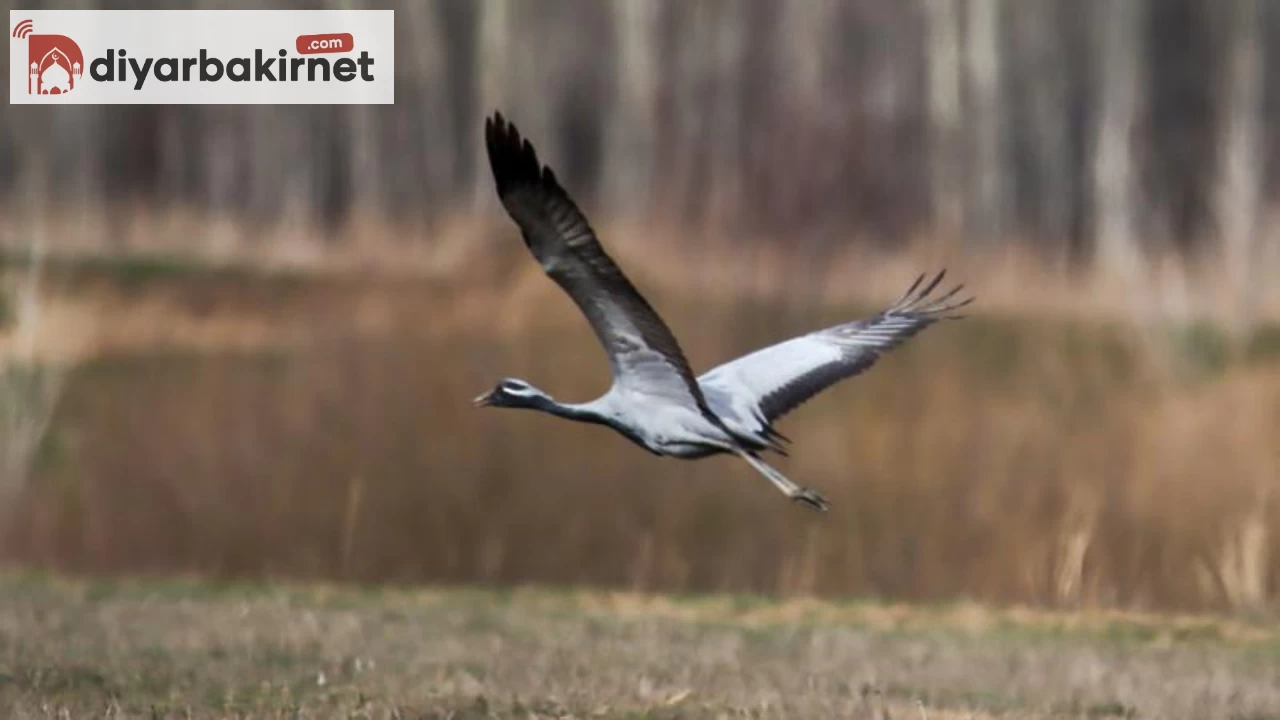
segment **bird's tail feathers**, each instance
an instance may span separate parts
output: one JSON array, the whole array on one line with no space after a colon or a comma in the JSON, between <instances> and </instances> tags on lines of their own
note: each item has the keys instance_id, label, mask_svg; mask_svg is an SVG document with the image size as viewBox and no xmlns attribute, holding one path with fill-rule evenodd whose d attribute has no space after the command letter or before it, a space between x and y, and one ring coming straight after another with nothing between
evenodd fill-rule
<instances>
[{"instance_id":1,"label":"bird's tail feathers","mask_svg":"<svg viewBox=\"0 0 1280 720\"><path fill-rule=\"evenodd\" d=\"M760 427L759 433L766 447L784 457L790 456L785 446L792 442L789 438L776 430L765 416L758 411L755 411L755 418Z\"/></svg>"}]
</instances>

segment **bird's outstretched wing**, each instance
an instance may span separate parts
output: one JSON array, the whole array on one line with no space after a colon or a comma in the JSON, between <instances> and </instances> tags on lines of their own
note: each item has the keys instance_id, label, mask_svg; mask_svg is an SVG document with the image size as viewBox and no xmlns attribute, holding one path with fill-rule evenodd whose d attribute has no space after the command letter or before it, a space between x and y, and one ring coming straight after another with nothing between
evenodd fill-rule
<instances>
[{"instance_id":1,"label":"bird's outstretched wing","mask_svg":"<svg viewBox=\"0 0 1280 720\"><path fill-rule=\"evenodd\" d=\"M570 297L583 312L606 351L616 385L696 405L703 414L715 419L708 407L681 348L669 328L603 249L587 220L557 180L551 168L542 166L530 141L522 138L516 127L496 112L485 124L486 147L501 203L520 229L525 243L546 272Z\"/></svg>"},{"instance_id":2,"label":"bird's outstretched wing","mask_svg":"<svg viewBox=\"0 0 1280 720\"><path fill-rule=\"evenodd\" d=\"M698 379L706 391L722 398L731 398L739 415L758 419L766 432L772 432L771 423L823 390L872 366L883 353L897 346L938 320L962 317L949 313L972 302L973 298L952 300L964 285L959 285L937 298L928 297L946 275L944 269L922 288L925 275L921 275L896 304L872 317L820 330L764 348L712 369Z\"/></svg>"}]
</instances>

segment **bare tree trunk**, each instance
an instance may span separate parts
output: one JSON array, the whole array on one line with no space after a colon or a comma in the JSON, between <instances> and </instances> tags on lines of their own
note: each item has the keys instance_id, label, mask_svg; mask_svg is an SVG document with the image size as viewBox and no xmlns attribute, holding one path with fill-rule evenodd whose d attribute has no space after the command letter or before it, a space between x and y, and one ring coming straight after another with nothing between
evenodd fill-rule
<instances>
[{"instance_id":1,"label":"bare tree trunk","mask_svg":"<svg viewBox=\"0 0 1280 720\"><path fill-rule=\"evenodd\" d=\"M1093 200L1096 222L1096 245L1098 269L1120 280L1131 280L1138 271L1141 254L1135 230L1132 209L1137 201L1132 138L1137 115L1141 58L1143 54L1141 23L1145 7L1144 0L1096 0L1092 7L1101 44L1097 67L1100 103L1093 147Z\"/></svg>"},{"instance_id":2,"label":"bare tree trunk","mask_svg":"<svg viewBox=\"0 0 1280 720\"><path fill-rule=\"evenodd\" d=\"M722 2L717 8L711 50L714 73L714 92L710 108L710 120L705 141L711 144L710 186L711 218L717 222L733 215L742 199L741 138L745 130L745 120L742 115L744 83L742 58L747 51L747 30L746 19L750 11L744 2Z\"/></svg>"},{"instance_id":3,"label":"bare tree trunk","mask_svg":"<svg viewBox=\"0 0 1280 720\"><path fill-rule=\"evenodd\" d=\"M384 197L381 180L381 165L379 157L378 122L373 110L367 105L349 105L345 107L344 140L350 143L352 156L350 185L353 196L351 204L357 218L372 218L378 216L383 205ZM442 152L449 152L452 146L448 141L447 128L439 128L445 137L436 136L431 148ZM428 161L435 167L449 168L446 158L429 157Z\"/></svg>"},{"instance_id":4,"label":"bare tree trunk","mask_svg":"<svg viewBox=\"0 0 1280 720\"><path fill-rule=\"evenodd\" d=\"M672 56L669 66L669 126L663 139L665 163L662 173L669 182L662 192L669 199L679 221L696 225L703 220L706 201L709 197L708 181L709 153L704 140L712 133L704 128L709 124L706 102L715 82L713 55L694 39L713 35L715 28L715 6L709 3L676 3L665 9L669 16L663 30L672 34L667 38Z\"/></svg>"},{"instance_id":5,"label":"bare tree trunk","mask_svg":"<svg viewBox=\"0 0 1280 720\"><path fill-rule=\"evenodd\" d=\"M403 150L417 154L417 163L422 169L426 187L416 192L422 199L419 212L428 222L439 221L448 207L447 199L453 197L456 189L453 185L461 153L483 152L480 142L473 148L463 146L455 134L457 127L445 110L450 102L449 87L450 59L441 16L432 5L412 5L404 14L415 39L415 46L407 58L411 61L408 67L399 72L405 80L403 84L411 88L411 96L396 103L415 103L421 109L412 114L417 124L417 137ZM355 139L374 149L378 146L376 118L370 116L362 123L353 123L352 133L362 132L366 135ZM378 198L378 188L370 188L365 197ZM487 179L487 172L476 176Z\"/></svg>"},{"instance_id":6,"label":"bare tree trunk","mask_svg":"<svg viewBox=\"0 0 1280 720\"><path fill-rule=\"evenodd\" d=\"M1262 50L1259 36L1261 17L1258 0L1225 0L1225 10L1229 14L1227 42L1228 54L1222 86L1226 90L1219 130L1219 165L1216 182L1216 213L1230 302L1229 317L1234 330L1243 331L1251 322L1260 274L1256 270L1260 253L1258 239L1261 169L1259 146L1262 85Z\"/></svg>"},{"instance_id":7,"label":"bare tree trunk","mask_svg":"<svg viewBox=\"0 0 1280 720\"><path fill-rule=\"evenodd\" d=\"M348 105L341 109L338 142L349 144L352 161L347 171L350 176L347 183L351 193L350 206L357 218L368 218L377 216L385 198L382 192L378 138L378 127L375 106L363 105ZM416 47L429 49L436 54L443 54L442 43L428 20L426 28L420 24L415 27ZM453 144L448 142L447 129L439 127L441 121L436 121L437 127L430 129L430 136L437 141L431 149L444 148L446 152L452 152ZM327 0L326 5L332 10L359 10L363 4L357 0ZM408 10L410 17L425 15L426 4L417 5L411 4ZM442 78L432 86L441 87L445 84ZM444 130L444 138L436 133ZM430 118L439 113L431 113L426 116Z\"/></svg>"},{"instance_id":8,"label":"bare tree trunk","mask_svg":"<svg viewBox=\"0 0 1280 720\"><path fill-rule=\"evenodd\" d=\"M959 4L956 0L926 0L927 32L927 48L928 108L930 140L930 189L933 218L933 232L940 237L950 236L960 231L963 220L964 205L959 174L961 163L961 86Z\"/></svg>"},{"instance_id":9,"label":"bare tree trunk","mask_svg":"<svg viewBox=\"0 0 1280 720\"><path fill-rule=\"evenodd\" d=\"M508 50L511 40L509 16L511 11L509 0L487 0L478 8L479 17L476 26L479 37L476 43L476 75L478 82L477 100L478 104L477 117L485 117L497 107L502 100L507 99L508 73ZM474 175L473 202L479 207L496 201L488 172L478 170ZM476 143L474 168L481 169L488 167L482 143Z\"/></svg>"},{"instance_id":10,"label":"bare tree trunk","mask_svg":"<svg viewBox=\"0 0 1280 720\"><path fill-rule=\"evenodd\" d=\"M619 56L615 81L615 98L609 109L605 179L608 185L604 200L609 210L626 215L641 214L649 209L654 175L656 144L657 67L656 62L657 34L660 6L649 0L614 0L613 17Z\"/></svg>"},{"instance_id":11,"label":"bare tree trunk","mask_svg":"<svg viewBox=\"0 0 1280 720\"><path fill-rule=\"evenodd\" d=\"M204 207L207 214L221 222L210 222L205 225L202 250L215 256L231 253L234 249L234 236L227 221L234 216L236 209L234 205L240 180L240 141L242 130L238 121L242 116L234 110L224 106L212 110L208 115L209 121L200 151L207 158L204 168ZM297 184L294 189L300 191L303 216L311 216L315 205L307 191L309 181L314 177L309 153L303 164L306 168L295 177Z\"/></svg>"},{"instance_id":12,"label":"bare tree trunk","mask_svg":"<svg viewBox=\"0 0 1280 720\"><path fill-rule=\"evenodd\" d=\"M968 99L968 129L970 192L965 221L966 241L972 245L1000 242L1004 231L1005 200L1004 195L1005 159L1002 145L1004 130L1004 109L1001 89L1000 0L970 0L966 20L966 66Z\"/></svg>"},{"instance_id":13,"label":"bare tree trunk","mask_svg":"<svg viewBox=\"0 0 1280 720\"><path fill-rule=\"evenodd\" d=\"M1035 191L1032 231L1047 251L1046 255L1065 264L1069 254L1070 210L1073 205L1070 162L1067 61L1063 32L1059 25L1058 0L1021 0L1009 15L1013 25L1013 54L1018 58L1027 111L1031 178Z\"/></svg>"},{"instance_id":14,"label":"bare tree trunk","mask_svg":"<svg viewBox=\"0 0 1280 720\"><path fill-rule=\"evenodd\" d=\"M786 78L785 87L780 88L791 101L794 107L809 112L817 112L821 106L824 75L824 65L822 48L834 18L835 3L831 0L809 0L801 2L786 2L778 10L781 31L776 36L782 47L780 52L782 67L780 76Z\"/></svg>"}]
</instances>

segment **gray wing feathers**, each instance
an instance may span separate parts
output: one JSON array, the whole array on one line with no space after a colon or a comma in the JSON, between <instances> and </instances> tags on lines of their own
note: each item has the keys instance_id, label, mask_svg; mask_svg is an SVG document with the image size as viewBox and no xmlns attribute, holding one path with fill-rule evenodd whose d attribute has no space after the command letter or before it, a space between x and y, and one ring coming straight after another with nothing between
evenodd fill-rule
<instances>
[{"instance_id":1,"label":"gray wing feathers","mask_svg":"<svg viewBox=\"0 0 1280 720\"><path fill-rule=\"evenodd\" d=\"M704 414L711 414L684 355L671 331L601 246L587 220L561 186L550 168L541 166L532 144L497 112L485 125L487 152L500 199L521 230L524 241L549 276L570 296L584 314L606 351L616 383L649 393L693 401Z\"/></svg>"},{"instance_id":2,"label":"gray wing feathers","mask_svg":"<svg viewBox=\"0 0 1280 720\"><path fill-rule=\"evenodd\" d=\"M972 302L972 297L958 301L952 300L963 287L959 285L937 298L928 298L946 274L944 269L921 289L925 275L920 276L896 304L872 317L821 330L767 347L715 368L699 378L709 393L715 387L718 397L733 396L736 412L763 420L764 427L828 387L870 368L883 353L901 344L934 322L961 317L949 313Z\"/></svg>"}]
</instances>

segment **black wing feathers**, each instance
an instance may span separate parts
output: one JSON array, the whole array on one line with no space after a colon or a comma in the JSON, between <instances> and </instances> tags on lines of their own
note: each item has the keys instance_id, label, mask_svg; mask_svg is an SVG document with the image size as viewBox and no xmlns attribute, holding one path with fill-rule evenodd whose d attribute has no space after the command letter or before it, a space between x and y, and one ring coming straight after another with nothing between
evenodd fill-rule
<instances>
[{"instance_id":1,"label":"black wing feathers","mask_svg":"<svg viewBox=\"0 0 1280 720\"><path fill-rule=\"evenodd\" d=\"M889 308L869 318L820 332L837 338L837 342L844 344L842 361L825 364L797 377L762 398L759 407L764 416L771 421L788 413L835 383L863 372L875 364L882 354L899 346L935 322L963 318L952 312L973 303L974 297L947 303L965 287L960 283L937 298L928 298L947 273L944 268L921 289L926 275L920 275L901 298Z\"/></svg>"},{"instance_id":2,"label":"black wing feathers","mask_svg":"<svg viewBox=\"0 0 1280 720\"><path fill-rule=\"evenodd\" d=\"M624 357L637 350L633 334L621 331L620 323L634 330L646 347L660 354L702 413L722 428L723 424L708 407L696 379L673 333L600 245L588 221L557 180L553 171L540 163L533 145L498 112L485 121L486 146L499 197L521 230L524 241L550 277L566 291L584 313L609 354L615 377L628 373Z\"/></svg>"}]
</instances>

